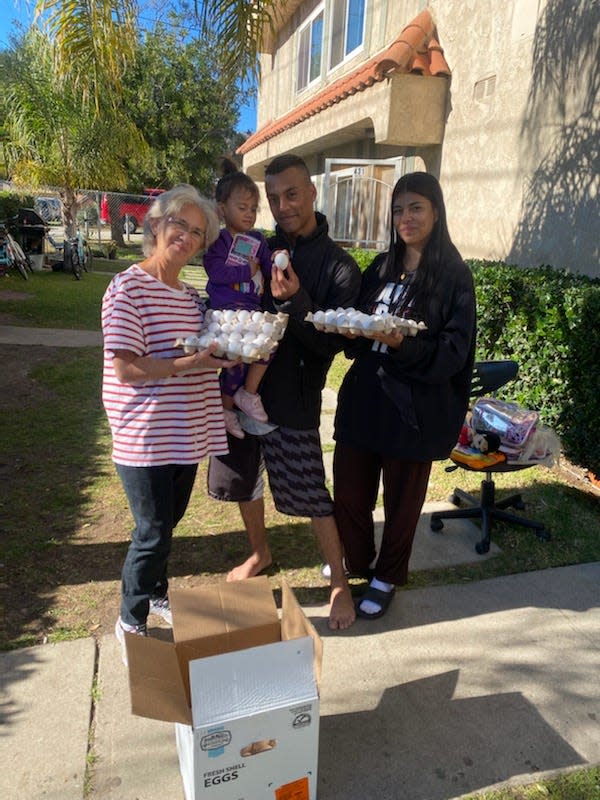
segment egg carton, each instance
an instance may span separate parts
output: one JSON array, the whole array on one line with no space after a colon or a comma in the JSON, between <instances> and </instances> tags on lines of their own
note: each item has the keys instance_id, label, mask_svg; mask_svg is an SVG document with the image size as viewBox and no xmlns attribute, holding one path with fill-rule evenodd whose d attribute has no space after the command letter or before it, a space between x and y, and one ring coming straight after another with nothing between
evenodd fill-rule
<instances>
[{"instance_id":1,"label":"egg carton","mask_svg":"<svg viewBox=\"0 0 600 800\"><path fill-rule=\"evenodd\" d=\"M212 343L218 344L213 355L231 360L241 360L245 363L249 364L259 360L266 360L275 350L286 329L288 318L288 314L256 311L224 309L209 309L206 313L202 328L197 336L176 339L175 346L182 347L185 353L192 353L205 349Z\"/></svg>"},{"instance_id":2,"label":"egg carton","mask_svg":"<svg viewBox=\"0 0 600 800\"><path fill-rule=\"evenodd\" d=\"M350 333L370 338L377 333L390 333L396 329L406 336L416 336L419 331L426 330L427 326L424 322L400 317L387 313L376 315L370 315L353 308L337 308L306 313L305 320L312 323L319 331L334 333Z\"/></svg>"}]
</instances>

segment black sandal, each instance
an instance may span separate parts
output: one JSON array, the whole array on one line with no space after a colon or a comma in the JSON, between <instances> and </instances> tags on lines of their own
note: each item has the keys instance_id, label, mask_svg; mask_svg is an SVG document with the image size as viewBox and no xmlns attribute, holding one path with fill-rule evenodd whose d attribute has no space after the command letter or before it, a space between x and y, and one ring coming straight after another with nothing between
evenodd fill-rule
<instances>
[{"instance_id":1,"label":"black sandal","mask_svg":"<svg viewBox=\"0 0 600 800\"><path fill-rule=\"evenodd\" d=\"M371 586L369 586L365 593L360 597L356 603L356 615L363 619L373 620L381 618L387 611L392 600L395 594L395 587L389 592L382 591ZM367 613L360 608L361 602L368 600L380 606L380 610L373 613Z\"/></svg>"}]
</instances>

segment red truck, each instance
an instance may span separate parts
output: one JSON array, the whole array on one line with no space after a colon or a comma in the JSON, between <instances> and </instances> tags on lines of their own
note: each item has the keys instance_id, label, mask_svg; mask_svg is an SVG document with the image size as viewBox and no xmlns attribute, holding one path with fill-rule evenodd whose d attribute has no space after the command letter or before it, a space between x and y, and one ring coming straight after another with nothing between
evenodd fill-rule
<instances>
[{"instance_id":1,"label":"red truck","mask_svg":"<svg viewBox=\"0 0 600 800\"><path fill-rule=\"evenodd\" d=\"M112 215L116 213L122 224L124 232L133 233L142 226L143 220L150 206L156 197L165 191L164 189L144 189L142 195L104 193L101 200L100 219L105 224L111 224Z\"/></svg>"}]
</instances>

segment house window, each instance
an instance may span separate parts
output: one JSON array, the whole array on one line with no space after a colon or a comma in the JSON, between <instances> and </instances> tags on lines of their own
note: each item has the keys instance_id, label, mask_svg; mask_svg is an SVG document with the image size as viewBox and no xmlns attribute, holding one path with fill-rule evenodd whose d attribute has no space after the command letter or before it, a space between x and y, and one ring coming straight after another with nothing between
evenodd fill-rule
<instances>
[{"instance_id":1,"label":"house window","mask_svg":"<svg viewBox=\"0 0 600 800\"><path fill-rule=\"evenodd\" d=\"M322 51L323 47L323 7L321 6L316 13L300 31L299 36L297 91L301 91L321 76Z\"/></svg>"},{"instance_id":2,"label":"house window","mask_svg":"<svg viewBox=\"0 0 600 800\"><path fill-rule=\"evenodd\" d=\"M332 0L331 31L330 68L334 68L356 50L362 46L364 37L365 5L365 0Z\"/></svg>"}]
</instances>

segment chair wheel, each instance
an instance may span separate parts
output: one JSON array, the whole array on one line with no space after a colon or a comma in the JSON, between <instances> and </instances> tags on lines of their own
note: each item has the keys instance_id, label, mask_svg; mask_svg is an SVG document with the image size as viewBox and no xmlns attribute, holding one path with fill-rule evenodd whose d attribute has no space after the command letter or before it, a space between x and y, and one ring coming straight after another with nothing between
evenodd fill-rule
<instances>
[{"instance_id":1,"label":"chair wheel","mask_svg":"<svg viewBox=\"0 0 600 800\"><path fill-rule=\"evenodd\" d=\"M513 508L517 510L525 510L526 507L524 502L522 501L524 500L519 500L512 503Z\"/></svg>"},{"instance_id":2,"label":"chair wheel","mask_svg":"<svg viewBox=\"0 0 600 800\"><path fill-rule=\"evenodd\" d=\"M461 499L458 495L454 494L450 495L447 501L456 506L460 506L461 504Z\"/></svg>"},{"instance_id":3,"label":"chair wheel","mask_svg":"<svg viewBox=\"0 0 600 800\"><path fill-rule=\"evenodd\" d=\"M435 518L430 519L430 527L432 531L438 532L442 530L444 526L443 520Z\"/></svg>"},{"instance_id":4,"label":"chair wheel","mask_svg":"<svg viewBox=\"0 0 600 800\"><path fill-rule=\"evenodd\" d=\"M545 529L540 529L536 531L538 538L541 541L550 541L552 537L551 536L550 532Z\"/></svg>"},{"instance_id":5,"label":"chair wheel","mask_svg":"<svg viewBox=\"0 0 600 800\"><path fill-rule=\"evenodd\" d=\"M475 549L478 554L482 555L488 552L490 547L490 543L489 540L482 540L476 544Z\"/></svg>"}]
</instances>

